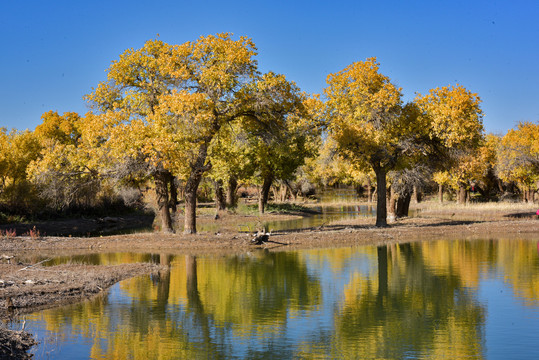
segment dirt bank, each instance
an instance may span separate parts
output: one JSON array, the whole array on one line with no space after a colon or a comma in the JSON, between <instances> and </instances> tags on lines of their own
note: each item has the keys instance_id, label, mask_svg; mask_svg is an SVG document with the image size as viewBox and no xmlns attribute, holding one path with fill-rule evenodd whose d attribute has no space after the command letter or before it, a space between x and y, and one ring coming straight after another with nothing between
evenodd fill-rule
<instances>
[{"instance_id":1,"label":"dirt bank","mask_svg":"<svg viewBox=\"0 0 539 360\"><path fill-rule=\"evenodd\" d=\"M144 263L146 264L128 264L112 266L65 265L45 267L40 264L33 266L29 264L0 264L0 320L6 321L20 315L42 309L73 303L94 296L119 281L133 276L158 272L162 267L158 265ZM7 358L25 358L27 350L36 344L32 336L24 331L11 331L0 325L0 359Z\"/></svg>"},{"instance_id":2,"label":"dirt bank","mask_svg":"<svg viewBox=\"0 0 539 360\"><path fill-rule=\"evenodd\" d=\"M385 228L377 228L372 225L373 219L367 218L335 222L329 225L297 231L283 231L272 233L269 242L259 246L275 251L304 248L377 244L390 241L401 242L429 239L480 238L517 236L523 238L539 236L539 221L535 218L507 218L507 220L455 220L440 218L408 218L389 225ZM251 244L252 234L239 232L235 231L212 233L204 232L194 235L147 233L88 238L68 237L26 237L4 238L0 243L0 254L4 253L8 256L20 256L24 254L39 252L42 256L52 256L64 254L79 254L105 252L122 252L128 250L132 252L168 252L173 253L242 252L250 250L255 246Z\"/></svg>"}]
</instances>

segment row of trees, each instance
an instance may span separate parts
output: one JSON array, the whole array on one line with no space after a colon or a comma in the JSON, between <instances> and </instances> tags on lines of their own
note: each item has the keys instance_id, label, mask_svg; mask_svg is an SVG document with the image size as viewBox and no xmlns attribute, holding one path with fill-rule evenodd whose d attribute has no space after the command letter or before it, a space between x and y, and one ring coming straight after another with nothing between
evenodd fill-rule
<instances>
[{"instance_id":1,"label":"row of trees","mask_svg":"<svg viewBox=\"0 0 539 360\"><path fill-rule=\"evenodd\" d=\"M339 72L328 76L323 96L306 94L284 76L271 72L263 74L258 71L255 44L248 38L233 39L232 34L209 35L180 45L169 45L160 40L149 40L139 50L127 49L108 69L107 78L85 97L92 110L86 114L46 112L35 132L1 131L0 167L2 198L12 206L25 206L23 200L34 194L55 210L76 206L89 208L102 199L110 199L122 194L125 199L148 183L154 189L163 231L172 231L180 191L185 203L185 233L196 233L196 205L198 188L203 178L212 180L219 209L235 204L238 185L247 183L260 186L259 209L263 213L273 183L277 181L288 189L299 174L311 181L325 184L335 182L371 183L374 173L377 192L377 227L387 224L386 190L388 176L390 185L390 214L396 208L406 209L412 189L433 178L442 187L454 182L463 189L490 171L504 181L532 187L536 183L539 165L539 138L536 124L522 124L502 138L484 135L479 97L459 85L433 89L426 95L419 94L411 103L403 104L401 90L380 72L375 58L353 64Z\"/></svg>"}]
</instances>

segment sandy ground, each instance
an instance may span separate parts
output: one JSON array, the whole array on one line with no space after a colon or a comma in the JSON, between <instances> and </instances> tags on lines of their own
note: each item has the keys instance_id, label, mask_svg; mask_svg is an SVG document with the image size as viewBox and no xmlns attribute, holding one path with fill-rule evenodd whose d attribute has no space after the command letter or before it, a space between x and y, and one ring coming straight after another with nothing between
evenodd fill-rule
<instances>
[{"instance_id":1,"label":"sandy ground","mask_svg":"<svg viewBox=\"0 0 539 360\"><path fill-rule=\"evenodd\" d=\"M208 217L201 217L199 222L215 222L219 228L219 232L203 233L194 235L149 233L96 237L73 237L23 236L0 238L0 291L0 319L7 320L15 316L48 307L53 307L78 301L96 295L120 280L139 275L158 272L161 266L153 264L130 264L111 266L65 265L48 267L27 262L34 255L50 257L61 255L116 252L155 252L205 254L214 252L225 253L245 252L257 248L264 248L270 251L284 251L293 249L369 245L428 240L449 239L468 239L513 238L539 240L539 217L528 207L524 209L488 209L448 208L437 209L419 208L420 217L401 219L385 228L374 228L374 218L364 218L336 222L320 227L296 231L271 233L268 242L258 245L251 244L252 234L240 232L238 224L258 218L235 215L224 215L218 220ZM0 358L13 354L23 356L26 350L34 344L33 337L22 331L8 331L0 325ZM269 215L261 220L272 218L290 218L290 215ZM121 220L129 225L133 223L128 220Z\"/></svg>"}]
</instances>

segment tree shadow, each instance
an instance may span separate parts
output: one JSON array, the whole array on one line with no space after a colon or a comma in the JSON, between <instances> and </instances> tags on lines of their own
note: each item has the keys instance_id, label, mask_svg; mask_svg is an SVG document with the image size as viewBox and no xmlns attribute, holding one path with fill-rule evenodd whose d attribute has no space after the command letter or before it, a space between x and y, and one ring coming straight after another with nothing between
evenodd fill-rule
<instances>
[{"instance_id":1,"label":"tree shadow","mask_svg":"<svg viewBox=\"0 0 539 360\"><path fill-rule=\"evenodd\" d=\"M521 212L519 213L513 213L504 215L504 217L514 219L539 219L539 217L536 213L532 212Z\"/></svg>"}]
</instances>

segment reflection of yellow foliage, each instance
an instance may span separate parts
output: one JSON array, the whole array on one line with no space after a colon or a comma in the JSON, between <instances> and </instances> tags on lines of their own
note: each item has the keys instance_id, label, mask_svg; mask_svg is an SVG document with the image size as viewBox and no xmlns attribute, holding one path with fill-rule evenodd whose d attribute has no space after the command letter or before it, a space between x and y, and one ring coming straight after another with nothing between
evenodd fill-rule
<instances>
[{"instance_id":1,"label":"reflection of yellow foliage","mask_svg":"<svg viewBox=\"0 0 539 360\"><path fill-rule=\"evenodd\" d=\"M511 239L495 241L435 241L418 244L397 244L380 247L321 249L275 254L260 252L238 256L198 258L179 256L172 258L170 272L161 273L159 278L139 277L121 283L122 294L133 298L113 322L108 315L107 296L65 308L49 310L30 318L44 321L48 330L61 333L67 328L75 334L80 334L93 342L91 353L94 358L171 359L175 358L220 357L211 334L217 332L246 340L279 336L291 319L319 309L323 296L319 281L309 275L308 266L330 269L335 279L352 271L333 313L333 328L325 341L300 343L294 355L299 358L399 358L408 347L420 358L461 358L482 356L484 308L465 288L476 288L481 278L490 275L493 265L504 270L505 280L528 306L537 306L539 299L539 283L536 242ZM99 254L101 263L108 263L140 261L145 255L133 254ZM369 263L368 269L360 270L349 265L357 265L358 258ZM161 255L162 264L167 264L171 256ZM376 262L388 271L374 271Z\"/></svg>"},{"instance_id":2,"label":"reflection of yellow foliage","mask_svg":"<svg viewBox=\"0 0 539 360\"><path fill-rule=\"evenodd\" d=\"M370 279L358 273L354 273L351 280L346 286L343 292L343 302L342 307L348 309L356 305L360 304L362 294L368 293L370 291L374 288L375 290L378 286L378 282L377 279Z\"/></svg>"},{"instance_id":3,"label":"reflection of yellow foliage","mask_svg":"<svg viewBox=\"0 0 539 360\"><path fill-rule=\"evenodd\" d=\"M435 241L422 244L422 253L425 259L425 263L435 274L448 276L451 274L455 275L462 281L462 285L468 287L477 287L479 282L480 275L480 269L485 260L488 253L486 246L483 248L470 251L469 241ZM476 244L479 245L485 244L482 242Z\"/></svg>"},{"instance_id":4,"label":"reflection of yellow foliage","mask_svg":"<svg viewBox=\"0 0 539 360\"><path fill-rule=\"evenodd\" d=\"M498 251L496 261L499 266L504 269L505 279L513 288L517 296L523 299L526 305L537 307L539 304L539 275L537 262L538 254L537 243L529 241L512 239L514 240L499 240Z\"/></svg>"},{"instance_id":5,"label":"reflection of yellow foliage","mask_svg":"<svg viewBox=\"0 0 539 360\"><path fill-rule=\"evenodd\" d=\"M363 246L361 247L346 247L331 249L312 249L303 251L302 253L306 260L317 265L318 267L322 267L324 263L328 264L334 274L340 274L350 262L360 256L364 256L371 261L376 261L376 248Z\"/></svg>"},{"instance_id":6,"label":"reflection of yellow foliage","mask_svg":"<svg viewBox=\"0 0 539 360\"><path fill-rule=\"evenodd\" d=\"M453 293L461 287L460 283L454 281L451 261L443 258L443 254L447 249L442 246L425 251L423 246L405 245L392 245L378 249L378 264L386 269L379 269L378 274L355 274L344 289L343 302L335 314L335 340L332 344L332 352L342 358L369 358L386 359L399 358L408 353L414 356L430 358L461 358L480 355L482 342L479 324L482 320L482 308L472 299L464 296L456 302ZM310 349L307 343L304 352L317 350ZM447 293L437 295L439 291Z\"/></svg>"}]
</instances>

